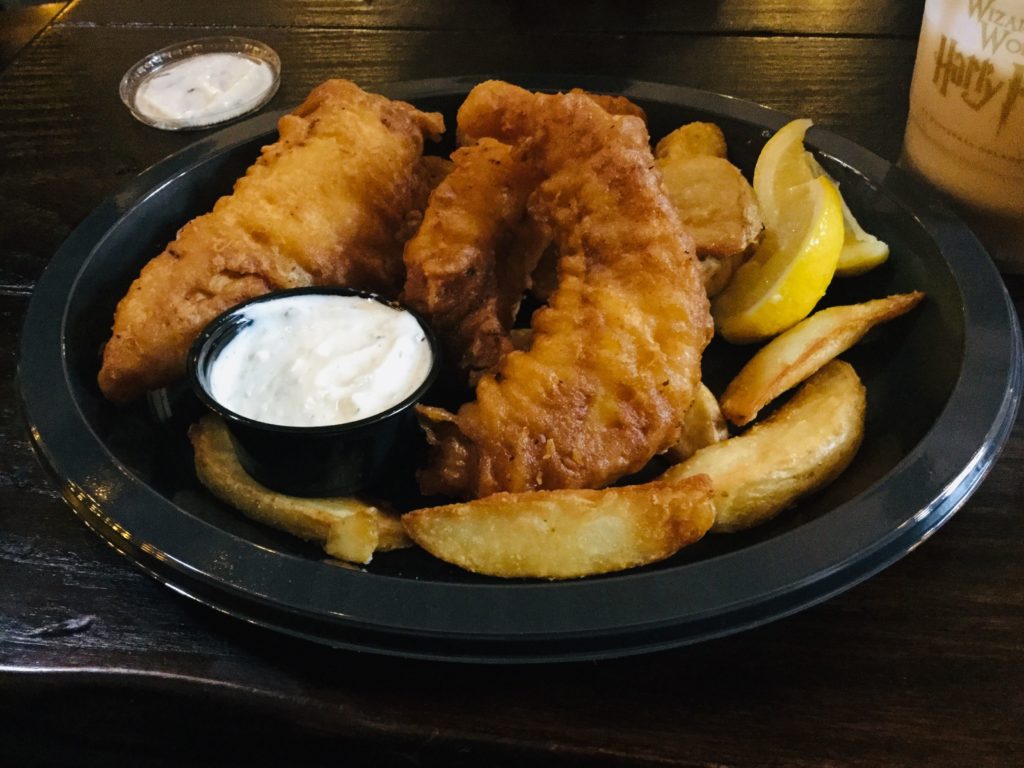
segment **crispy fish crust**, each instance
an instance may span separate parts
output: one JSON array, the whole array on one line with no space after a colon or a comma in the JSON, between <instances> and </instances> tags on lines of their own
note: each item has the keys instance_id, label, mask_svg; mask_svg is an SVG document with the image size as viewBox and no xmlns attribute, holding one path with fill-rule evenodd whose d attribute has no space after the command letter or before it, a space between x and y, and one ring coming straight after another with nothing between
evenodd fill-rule
<instances>
[{"instance_id":1,"label":"crispy fish crust","mask_svg":"<svg viewBox=\"0 0 1024 768\"><path fill-rule=\"evenodd\" d=\"M505 96L505 92L500 88L491 86L495 84L509 85L500 81L486 81L475 88L469 110L465 112L460 108L457 118L457 138L460 146L470 145L485 137L499 138L503 135L509 137L518 135L511 124L505 127L509 130L503 130L499 124L503 119L498 113L502 108L501 101ZM623 96L593 93L579 88L574 88L568 94L590 100L612 115L636 117L646 124L646 113L641 107Z\"/></svg>"},{"instance_id":2,"label":"crispy fish crust","mask_svg":"<svg viewBox=\"0 0 1024 768\"><path fill-rule=\"evenodd\" d=\"M636 117L646 122L646 113L641 107L622 95L598 94L575 88L569 92L574 95L583 95L596 103L609 113L615 115Z\"/></svg>"},{"instance_id":3,"label":"crispy fish crust","mask_svg":"<svg viewBox=\"0 0 1024 768\"><path fill-rule=\"evenodd\" d=\"M541 231L527 218L526 201L541 179L534 166L514 159L511 146L486 137L477 144L461 148L453 154L454 168L432 193L420 229L405 247L406 280L403 300L426 317L441 340L451 364L472 375L493 367L511 348L508 333L536 262L547 242Z\"/></svg>"},{"instance_id":4,"label":"crispy fish crust","mask_svg":"<svg viewBox=\"0 0 1024 768\"><path fill-rule=\"evenodd\" d=\"M365 91L345 80L330 80L317 87L297 110L279 120L279 140L263 149L259 159L235 185L233 193L218 200L212 212L186 223L172 243L146 266L117 307L111 340L105 346L98 385L109 400L124 403L183 374L188 347L203 326L220 312L244 300L273 290L311 285L339 284L397 295L404 278L401 234L409 216L425 205L430 174L421 161L424 136L437 137L443 130L443 118Z\"/></svg>"},{"instance_id":5,"label":"crispy fish crust","mask_svg":"<svg viewBox=\"0 0 1024 768\"><path fill-rule=\"evenodd\" d=\"M469 383L475 383L481 373L492 368L512 347L508 335L525 290L531 287L531 278L545 249L549 250L550 265L539 274L546 283L541 292L545 301L554 289L556 252L550 246L550 234L527 214L527 200L542 178L534 164L524 163L515 156L512 147L489 137L463 137L467 144L452 155L453 169L433 192L418 233L407 243L404 255L407 273L403 300L428 318L442 343L452 367L468 374ZM622 96L592 94L576 88L571 92L588 98L612 114L629 115L645 119L645 111Z\"/></svg>"},{"instance_id":6,"label":"crispy fish crust","mask_svg":"<svg viewBox=\"0 0 1024 768\"><path fill-rule=\"evenodd\" d=\"M693 244L661 187L643 122L633 116L613 116L581 94L541 95L493 80L474 88L459 112L460 129L479 139L488 135L518 147L517 153L547 176L530 202L531 215L550 226L561 254L558 287L548 306L534 314L532 343L528 351L512 351L477 386L476 399L453 414L438 408L419 409L432 448L428 466L419 476L424 492L476 498L496 492L581 487L598 488L640 468L679 438L681 420L699 383L701 355L713 332L707 299L700 281Z\"/></svg>"}]
</instances>

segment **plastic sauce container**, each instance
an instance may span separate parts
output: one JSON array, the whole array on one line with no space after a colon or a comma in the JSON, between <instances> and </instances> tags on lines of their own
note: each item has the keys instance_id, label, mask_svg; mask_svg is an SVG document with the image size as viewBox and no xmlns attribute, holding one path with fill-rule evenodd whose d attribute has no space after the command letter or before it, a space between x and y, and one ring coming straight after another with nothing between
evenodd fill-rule
<instances>
[{"instance_id":1,"label":"plastic sauce container","mask_svg":"<svg viewBox=\"0 0 1024 768\"><path fill-rule=\"evenodd\" d=\"M136 118L147 125L166 130L201 129L251 113L266 104L277 91L280 77L280 59L272 49L258 41L233 36L201 39L173 45L150 54L131 67L121 80L119 91L122 100Z\"/></svg>"},{"instance_id":2,"label":"plastic sauce container","mask_svg":"<svg viewBox=\"0 0 1024 768\"><path fill-rule=\"evenodd\" d=\"M298 496L327 496L348 494L370 486L410 458L408 452L420 436L413 409L433 383L438 371L437 342L427 324L413 311L372 294L343 288L302 288L272 293L243 303L219 316L206 327L191 348L188 367L193 391L206 406L224 419L233 437L240 462L254 479L273 490Z\"/></svg>"}]
</instances>

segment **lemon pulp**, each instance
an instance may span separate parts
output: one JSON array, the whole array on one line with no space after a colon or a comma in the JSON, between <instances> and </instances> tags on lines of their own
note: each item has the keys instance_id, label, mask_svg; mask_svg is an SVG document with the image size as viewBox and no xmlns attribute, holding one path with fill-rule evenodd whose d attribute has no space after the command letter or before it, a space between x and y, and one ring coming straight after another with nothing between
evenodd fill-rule
<instances>
[{"instance_id":1,"label":"lemon pulp","mask_svg":"<svg viewBox=\"0 0 1024 768\"><path fill-rule=\"evenodd\" d=\"M764 237L753 257L739 269L727 288L711 305L718 332L727 340L737 343L753 342L778 334L806 317L824 294L835 272L844 245L845 233L843 203L835 184L825 175L816 175L814 158L804 149L803 139L811 120L794 120L777 132L764 147L755 166L754 186L765 224Z\"/></svg>"}]
</instances>

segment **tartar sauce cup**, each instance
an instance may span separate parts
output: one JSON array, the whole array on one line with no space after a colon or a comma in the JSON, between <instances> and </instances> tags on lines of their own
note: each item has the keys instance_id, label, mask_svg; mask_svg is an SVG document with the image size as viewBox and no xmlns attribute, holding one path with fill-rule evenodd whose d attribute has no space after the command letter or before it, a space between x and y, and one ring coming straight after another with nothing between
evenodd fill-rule
<instances>
[{"instance_id":1,"label":"tartar sauce cup","mask_svg":"<svg viewBox=\"0 0 1024 768\"><path fill-rule=\"evenodd\" d=\"M243 37L224 36L203 38L177 43L150 53L130 67L119 83L119 95L131 114L142 123L163 130L200 130L250 114L264 106L276 94L280 82L281 62L277 53L265 43Z\"/></svg>"},{"instance_id":2,"label":"tartar sauce cup","mask_svg":"<svg viewBox=\"0 0 1024 768\"><path fill-rule=\"evenodd\" d=\"M438 341L427 324L415 311L371 293L343 288L302 288L270 293L241 304L219 315L203 330L191 347L187 371L192 389L205 406L224 419L234 439L239 460L252 477L270 489L290 495L323 497L350 494L381 482L389 473L404 470L412 448L421 442L413 408L434 384L439 368ZM369 381L370 390L339 410L348 414L340 423L287 424L278 414L264 418L259 387L251 382L263 375L257 368L261 362L270 363L267 386L275 398L288 390L287 378L301 384L310 376L315 384L326 376L307 373L307 364L277 357L306 354L313 348L337 374L352 379L352 388ZM366 359L373 356L373 338L367 343L345 336L365 334L365 330L336 326L340 347L360 347L350 355L351 366L343 362L350 349L339 355L331 354L331 342L302 342L303 318L314 325L324 318L321 309L337 302L339 298L357 309L364 303L370 316L389 315L382 308L401 315L396 321L407 336L379 342L404 349L387 351L382 378L365 371ZM288 314L283 347L275 349L243 341L258 323L273 322ZM425 371L417 369L404 384L394 382L406 375L394 365L397 354L415 357L424 351L429 355ZM241 395L233 401L231 379L239 378ZM318 410L307 402L315 398L303 394L306 412ZM339 388L329 384L327 389L334 394Z\"/></svg>"}]
</instances>

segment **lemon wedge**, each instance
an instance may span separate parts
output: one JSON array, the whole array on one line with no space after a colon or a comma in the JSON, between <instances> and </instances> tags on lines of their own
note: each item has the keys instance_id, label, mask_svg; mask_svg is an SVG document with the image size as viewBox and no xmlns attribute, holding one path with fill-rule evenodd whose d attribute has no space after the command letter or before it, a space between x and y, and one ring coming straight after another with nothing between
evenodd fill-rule
<instances>
[{"instance_id":1,"label":"lemon wedge","mask_svg":"<svg viewBox=\"0 0 1024 768\"><path fill-rule=\"evenodd\" d=\"M765 237L752 258L741 266L725 291L714 300L712 311L718 332L731 343L745 343L758 341L781 333L807 316L824 294L835 272L844 239L842 204L837 188L827 177L817 177L788 191L785 197L788 202L777 230L773 232L766 227Z\"/></svg>"},{"instance_id":2,"label":"lemon wedge","mask_svg":"<svg viewBox=\"0 0 1024 768\"><path fill-rule=\"evenodd\" d=\"M765 225L764 235L754 255L738 270L726 289L713 302L712 309L717 331L727 340L734 343L754 342L776 335L806 317L824 294L834 275L844 243L845 230L842 199L835 184L820 169L813 157L804 147L803 139L812 121L800 119L790 122L769 139L759 156L754 171L754 188Z\"/></svg>"},{"instance_id":3,"label":"lemon wedge","mask_svg":"<svg viewBox=\"0 0 1024 768\"><path fill-rule=\"evenodd\" d=\"M841 193L845 233L843 246L836 269L836 276L845 277L860 275L878 266L886 261L890 252L887 244L863 229L849 208ZM814 158L810 157L810 167L814 176L827 176L827 173ZM834 179L829 178L838 186Z\"/></svg>"},{"instance_id":4,"label":"lemon wedge","mask_svg":"<svg viewBox=\"0 0 1024 768\"><path fill-rule=\"evenodd\" d=\"M844 241L836 269L836 276L848 277L862 274L878 266L887 260L890 250L888 245L863 229L850 210L844 200L842 200L845 234Z\"/></svg>"},{"instance_id":5,"label":"lemon wedge","mask_svg":"<svg viewBox=\"0 0 1024 768\"><path fill-rule=\"evenodd\" d=\"M777 131L764 146L756 161L753 179L753 188L761 210L766 229L770 231L782 218L788 194L792 190L824 173L813 157L803 146L804 136L813 123L810 119L797 119L790 122Z\"/></svg>"}]
</instances>

